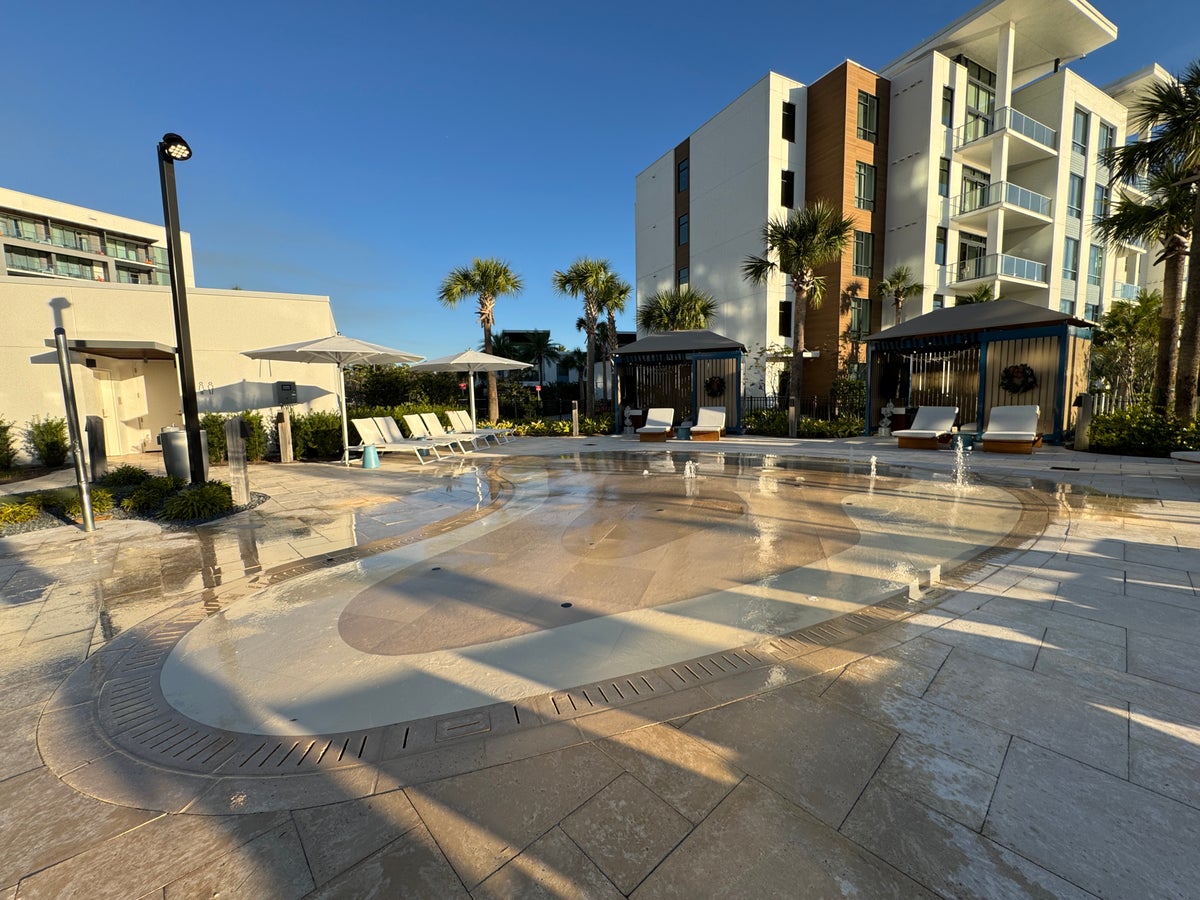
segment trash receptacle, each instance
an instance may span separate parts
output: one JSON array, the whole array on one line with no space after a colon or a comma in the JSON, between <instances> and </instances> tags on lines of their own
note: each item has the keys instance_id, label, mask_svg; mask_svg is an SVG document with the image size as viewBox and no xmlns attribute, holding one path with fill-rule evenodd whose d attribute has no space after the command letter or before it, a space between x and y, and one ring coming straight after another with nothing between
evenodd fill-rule
<instances>
[{"instance_id":1,"label":"trash receptacle","mask_svg":"<svg viewBox=\"0 0 1200 900\"><path fill-rule=\"evenodd\" d=\"M181 428L169 427L163 429L158 438L158 442L162 447L164 465L168 475L187 481L191 481L191 473L186 432ZM203 468L204 480L208 480L208 458L207 433L201 429L199 434L204 463Z\"/></svg>"}]
</instances>

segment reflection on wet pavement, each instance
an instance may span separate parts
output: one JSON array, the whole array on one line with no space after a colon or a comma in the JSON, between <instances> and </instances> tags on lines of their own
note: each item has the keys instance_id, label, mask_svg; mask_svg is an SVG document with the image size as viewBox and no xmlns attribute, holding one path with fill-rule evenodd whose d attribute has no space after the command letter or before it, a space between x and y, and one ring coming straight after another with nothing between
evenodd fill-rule
<instances>
[{"instance_id":1,"label":"reflection on wet pavement","mask_svg":"<svg viewBox=\"0 0 1200 900\"><path fill-rule=\"evenodd\" d=\"M839 470L716 456L702 460L696 478L684 478L677 458L609 455L558 463L507 463L499 471L516 489L511 501L456 529L271 587L204 622L181 640L162 670L163 693L178 710L207 724L234 730L275 733L329 732L403 721L627 674L800 628L878 602L935 565L947 569L993 546L1014 528L1022 508L1013 493L979 485L964 491L928 480L886 477L871 480ZM459 479L458 493L473 500L478 475Z\"/></svg>"}]
</instances>

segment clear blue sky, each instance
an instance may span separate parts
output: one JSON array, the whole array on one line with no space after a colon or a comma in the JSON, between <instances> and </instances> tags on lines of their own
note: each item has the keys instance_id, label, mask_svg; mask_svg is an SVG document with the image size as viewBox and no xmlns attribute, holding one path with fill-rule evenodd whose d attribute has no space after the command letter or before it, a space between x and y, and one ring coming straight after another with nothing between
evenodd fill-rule
<instances>
[{"instance_id":1,"label":"clear blue sky","mask_svg":"<svg viewBox=\"0 0 1200 900\"><path fill-rule=\"evenodd\" d=\"M945 0L803 4L773 0L740 6L709 0L427 3L357 0L341 3L265 0L108 4L70 0L54 4L12 3L4 11L5 54L0 186L156 223L163 217L154 150L163 132L177 131L193 145L195 156L177 169L182 226L192 234L199 285L330 295L341 331L432 357L475 346L481 338L472 303L450 311L435 301L440 281L449 270L478 256L501 256L525 279L524 294L498 303L497 328L547 328L567 347L582 346L576 303L553 293L550 275L582 255L607 258L631 284L634 277L634 176L770 70L810 83L846 58L878 69L976 5ZM1119 27L1119 39L1073 67L1099 85L1156 61L1175 72L1200 54L1200 4L1195 0L1097 0L1096 7ZM271 334L247 335L248 345L271 344ZM620 325L632 329L632 304Z\"/></svg>"}]
</instances>

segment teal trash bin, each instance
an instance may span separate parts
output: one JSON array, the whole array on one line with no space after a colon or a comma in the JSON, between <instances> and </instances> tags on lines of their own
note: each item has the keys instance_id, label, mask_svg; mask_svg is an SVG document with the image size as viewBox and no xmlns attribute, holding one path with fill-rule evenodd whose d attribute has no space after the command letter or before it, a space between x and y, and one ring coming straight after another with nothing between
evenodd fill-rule
<instances>
[{"instance_id":1,"label":"teal trash bin","mask_svg":"<svg viewBox=\"0 0 1200 900\"><path fill-rule=\"evenodd\" d=\"M362 464L362 468L378 468L380 464L378 453L375 446L372 443L364 446Z\"/></svg>"}]
</instances>

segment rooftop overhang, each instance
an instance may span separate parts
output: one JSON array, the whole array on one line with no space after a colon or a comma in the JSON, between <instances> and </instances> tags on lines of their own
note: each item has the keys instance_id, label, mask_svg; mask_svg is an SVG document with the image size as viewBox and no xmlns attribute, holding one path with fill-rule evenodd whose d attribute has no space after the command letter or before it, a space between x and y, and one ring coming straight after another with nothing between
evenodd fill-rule
<instances>
[{"instance_id":1,"label":"rooftop overhang","mask_svg":"<svg viewBox=\"0 0 1200 900\"><path fill-rule=\"evenodd\" d=\"M990 0L971 11L882 69L881 75L892 79L909 65L935 51L952 58L960 54L992 70L998 69L998 30L1011 22L1015 27L1013 89L1052 70L1056 60L1065 63L1079 59L1116 39L1117 27L1085 0Z\"/></svg>"},{"instance_id":2,"label":"rooftop overhang","mask_svg":"<svg viewBox=\"0 0 1200 900\"><path fill-rule=\"evenodd\" d=\"M1168 85L1174 83L1174 77L1158 63L1154 63L1105 86L1103 90L1112 97L1128 107L1134 104L1152 86L1157 84Z\"/></svg>"},{"instance_id":3,"label":"rooftop overhang","mask_svg":"<svg viewBox=\"0 0 1200 900\"><path fill-rule=\"evenodd\" d=\"M68 350L85 355L126 360L173 360L175 356L175 348L152 341L134 341L83 339L67 339ZM56 346L54 339L45 339L45 346L52 348Z\"/></svg>"}]
</instances>

